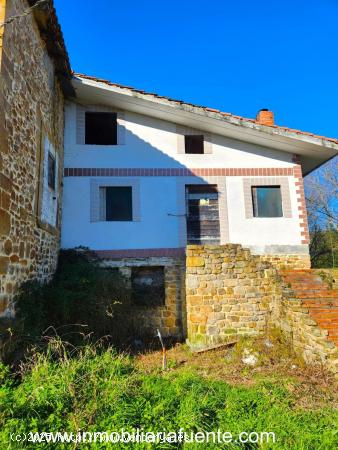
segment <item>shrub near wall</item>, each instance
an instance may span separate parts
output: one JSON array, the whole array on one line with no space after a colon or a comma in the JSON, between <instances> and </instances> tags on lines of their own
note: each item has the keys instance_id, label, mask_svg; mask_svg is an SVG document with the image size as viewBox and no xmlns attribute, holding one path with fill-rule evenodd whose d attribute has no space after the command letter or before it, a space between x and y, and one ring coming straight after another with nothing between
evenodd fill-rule
<instances>
[{"instance_id":1,"label":"shrub near wall","mask_svg":"<svg viewBox=\"0 0 338 450\"><path fill-rule=\"evenodd\" d=\"M10 332L10 338L6 341L11 343L13 347L22 351L28 344L39 342L42 335L50 336L57 334L67 341L76 344L83 342L84 338L94 341L106 336L108 341L117 345L127 344L134 335L132 324L127 321L130 315L125 311L130 311L130 295L123 278L119 273L103 269L99 266L99 262L93 254L87 251L66 250L60 253L57 271L52 281L46 284L42 284L36 281L31 281L24 284L16 298L17 316Z\"/></svg>"}]
</instances>

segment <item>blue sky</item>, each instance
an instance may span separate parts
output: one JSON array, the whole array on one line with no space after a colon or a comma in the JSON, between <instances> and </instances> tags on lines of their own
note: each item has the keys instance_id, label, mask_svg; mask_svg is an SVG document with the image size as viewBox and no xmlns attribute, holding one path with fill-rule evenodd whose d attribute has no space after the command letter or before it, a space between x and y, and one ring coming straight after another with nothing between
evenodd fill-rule
<instances>
[{"instance_id":1,"label":"blue sky","mask_svg":"<svg viewBox=\"0 0 338 450\"><path fill-rule=\"evenodd\" d=\"M103 0L54 0L64 35L72 66L75 71L108 79L112 81L194 103L212 107L247 117L254 117L260 108L269 108L275 112L275 120L278 125L283 125L332 137L338 137L338 0L299 0L259 1L240 0L181 1L127 0L123 1Z\"/></svg>"}]
</instances>

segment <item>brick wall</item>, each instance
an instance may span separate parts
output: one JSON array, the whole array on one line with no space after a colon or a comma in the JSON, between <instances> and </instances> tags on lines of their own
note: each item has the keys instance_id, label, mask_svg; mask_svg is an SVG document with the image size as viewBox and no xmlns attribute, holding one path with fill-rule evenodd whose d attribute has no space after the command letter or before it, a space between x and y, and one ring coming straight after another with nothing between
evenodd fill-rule
<instances>
[{"instance_id":1,"label":"brick wall","mask_svg":"<svg viewBox=\"0 0 338 450\"><path fill-rule=\"evenodd\" d=\"M16 289L21 282L30 278L46 279L55 271L60 235L59 227L60 219L62 162L63 158L63 95L54 73L54 66L40 37L39 31L31 14L14 21L5 27L3 42L0 84L0 260L0 314L12 312L11 300ZM57 211L56 226L51 226L41 220L42 190L44 152L42 143L46 137L53 147L59 160L58 186L53 196ZM28 6L28 2L21 0L13 0L7 4L6 17L22 13Z\"/></svg>"}]
</instances>

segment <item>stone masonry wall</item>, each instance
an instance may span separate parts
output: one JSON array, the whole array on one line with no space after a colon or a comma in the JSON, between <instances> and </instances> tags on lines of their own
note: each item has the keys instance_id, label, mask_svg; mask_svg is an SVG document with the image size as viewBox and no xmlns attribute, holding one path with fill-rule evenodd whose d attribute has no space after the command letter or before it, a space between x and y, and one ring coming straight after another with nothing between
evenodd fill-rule
<instances>
[{"instance_id":1,"label":"stone masonry wall","mask_svg":"<svg viewBox=\"0 0 338 450\"><path fill-rule=\"evenodd\" d=\"M268 325L271 304L275 296L280 296L277 284L273 282L277 276L277 269L270 263L265 261L259 256L251 255L250 251L236 244L229 244L220 246L197 246L191 245L187 247L186 282L187 326L189 343L193 346L199 346L212 345L228 341L239 335L252 335L264 332Z\"/></svg>"},{"instance_id":2,"label":"stone masonry wall","mask_svg":"<svg viewBox=\"0 0 338 450\"><path fill-rule=\"evenodd\" d=\"M23 281L31 278L46 279L55 271L59 246L60 230L61 181L63 153L63 95L55 76L53 64L42 41L32 14L14 21L5 27L3 42L0 79L0 314L8 314L13 312L12 298L18 286ZM41 197L41 162L43 155L41 143L46 136L57 152L59 162L58 173L58 185L55 192L55 200L58 204L58 219L55 228L40 221ZM29 6L25 0L10 0L6 6L6 18L21 13Z\"/></svg>"},{"instance_id":3,"label":"stone masonry wall","mask_svg":"<svg viewBox=\"0 0 338 450\"><path fill-rule=\"evenodd\" d=\"M311 318L307 309L303 307L301 300L288 297L285 293L278 304L273 305L273 313L271 317L271 323L280 329L289 338L296 353L298 354L308 363L320 364L325 366L334 373L338 375L338 348L334 343L329 341L327 337L327 331L320 329L315 321Z\"/></svg>"},{"instance_id":4,"label":"stone masonry wall","mask_svg":"<svg viewBox=\"0 0 338 450\"><path fill-rule=\"evenodd\" d=\"M332 338L331 333L337 328L336 317L336 311L338 298L333 281L334 271L318 271L313 269L309 270L281 271L281 285L282 297L272 304L270 321L287 335L292 344L294 349L306 362L323 364L333 372L338 374L338 343Z\"/></svg>"},{"instance_id":5,"label":"stone masonry wall","mask_svg":"<svg viewBox=\"0 0 338 450\"><path fill-rule=\"evenodd\" d=\"M259 255L260 260L271 264L271 265L279 270L290 269L300 270L301 269L310 269L311 265L311 260L309 254L276 254L278 255L271 254L267 254L263 255Z\"/></svg>"},{"instance_id":6,"label":"stone masonry wall","mask_svg":"<svg viewBox=\"0 0 338 450\"><path fill-rule=\"evenodd\" d=\"M158 328L164 337L171 336L181 340L186 333L185 326L186 322L185 307L184 279L185 271L185 262L183 257L149 257L145 258L138 258L108 259L103 260L101 266L108 268L118 268L131 289L131 272L133 267L164 267L165 295L165 304L160 306L154 306L150 305L138 306L131 303L131 307L130 316L128 320L133 322L133 329L138 330L140 336L144 335L155 336Z\"/></svg>"},{"instance_id":7,"label":"stone masonry wall","mask_svg":"<svg viewBox=\"0 0 338 450\"><path fill-rule=\"evenodd\" d=\"M284 270L299 272L304 272L303 265L308 273L307 258L303 255L252 255L249 250L235 244L217 246L199 246L191 245L187 247L186 273L187 336L189 345L194 348L202 348L232 341L243 335L254 335L266 332L270 328L278 328L288 337L293 348L306 362L323 364L333 372L338 374L338 348L327 339L327 331L320 329L317 323L310 317L309 312L297 298L291 298L289 294L290 289L281 276Z\"/></svg>"}]
</instances>

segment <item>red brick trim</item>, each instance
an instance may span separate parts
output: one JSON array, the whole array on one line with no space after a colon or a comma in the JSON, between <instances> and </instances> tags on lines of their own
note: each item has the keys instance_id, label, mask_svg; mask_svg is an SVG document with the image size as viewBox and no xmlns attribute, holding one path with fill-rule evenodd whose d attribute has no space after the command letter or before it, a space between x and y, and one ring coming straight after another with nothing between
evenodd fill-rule
<instances>
[{"instance_id":1,"label":"red brick trim","mask_svg":"<svg viewBox=\"0 0 338 450\"><path fill-rule=\"evenodd\" d=\"M185 255L185 248L152 248L150 249L136 249L114 250L96 250L95 252L99 258L105 259L120 258L132 258L155 257L179 257Z\"/></svg>"},{"instance_id":2,"label":"red brick trim","mask_svg":"<svg viewBox=\"0 0 338 450\"><path fill-rule=\"evenodd\" d=\"M309 244L310 240L307 217L306 204L305 199L303 179L301 166L298 164L296 164L293 169L295 181L296 190L298 206L298 210L299 214L298 214L300 222L301 238L301 244ZM298 158L294 158L294 161L298 161Z\"/></svg>"},{"instance_id":3,"label":"red brick trim","mask_svg":"<svg viewBox=\"0 0 338 450\"><path fill-rule=\"evenodd\" d=\"M194 176L292 176L294 173L293 168L190 168L192 169L184 168L64 168L64 177L79 177L88 176L92 177L103 176L125 177L132 176Z\"/></svg>"}]
</instances>

